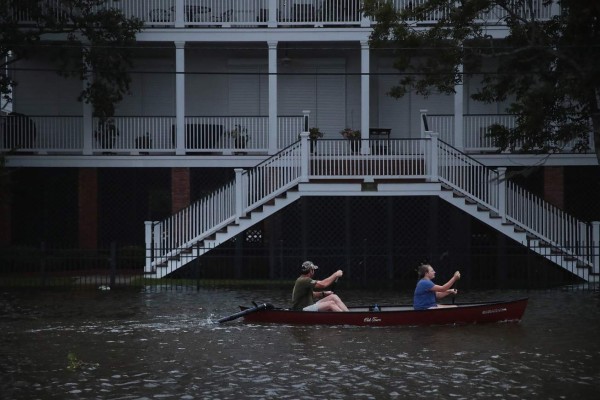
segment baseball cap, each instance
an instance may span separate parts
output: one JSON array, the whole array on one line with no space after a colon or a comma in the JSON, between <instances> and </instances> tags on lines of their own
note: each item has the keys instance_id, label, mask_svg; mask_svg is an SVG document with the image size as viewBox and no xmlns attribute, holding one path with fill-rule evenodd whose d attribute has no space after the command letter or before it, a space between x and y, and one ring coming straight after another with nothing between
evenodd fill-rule
<instances>
[{"instance_id":1,"label":"baseball cap","mask_svg":"<svg viewBox=\"0 0 600 400\"><path fill-rule=\"evenodd\" d=\"M319 267L312 262L310 261L306 261L302 264L301 268L301 272L305 273L312 269L316 270Z\"/></svg>"}]
</instances>

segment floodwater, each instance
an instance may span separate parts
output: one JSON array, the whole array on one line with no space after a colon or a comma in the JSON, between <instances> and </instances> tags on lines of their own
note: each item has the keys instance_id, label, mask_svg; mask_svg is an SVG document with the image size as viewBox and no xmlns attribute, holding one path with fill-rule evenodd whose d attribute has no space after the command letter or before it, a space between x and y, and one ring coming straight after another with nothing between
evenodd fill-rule
<instances>
[{"instance_id":1,"label":"floodwater","mask_svg":"<svg viewBox=\"0 0 600 400\"><path fill-rule=\"evenodd\" d=\"M0 292L0 399L15 399L351 399L596 399L600 394L600 299L598 292L557 290L533 292L474 292L461 294L461 301L501 299L530 296L529 306L521 323L457 326L409 327L288 326L247 324L240 319L222 324L215 323L219 318L235 313L239 304L248 304L253 300L287 307L289 291L260 289L237 290L219 289L183 290L149 290ZM350 306L372 303L397 304L410 302L410 293L348 291L337 292Z\"/></svg>"}]
</instances>

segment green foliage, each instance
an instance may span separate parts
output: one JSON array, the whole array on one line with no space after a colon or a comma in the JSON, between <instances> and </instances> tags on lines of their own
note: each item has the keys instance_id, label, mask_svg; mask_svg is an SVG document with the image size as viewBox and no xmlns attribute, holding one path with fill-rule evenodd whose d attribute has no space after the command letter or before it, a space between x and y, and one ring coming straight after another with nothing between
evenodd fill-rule
<instances>
[{"instance_id":1,"label":"green foliage","mask_svg":"<svg viewBox=\"0 0 600 400\"><path fill-rule=\"evenodd\" d=\"M87 81L78 99L93 104L95 116L105 118L114 115L115 106L129 90L130 78L128 71L132 64L131 57L131 49L136 43L136 33L141 30L143 23L135 18L126 18L118 9L109 8L106 0L57 0L58 7L54 8L36 0L0 0L0 10L8 10L0 19L0 64L1 70L17 61L31 57L37 50L43 35L50 34L58 35L61 41L60 45L54 47L57 66L60 75L74 77ZM10 74L0 74L0 92L5 99L10 99L11 87L17 84Z\"/></svg>"},{"instance_id":2,"label":"green foliage","mask_svg":"<svg viewBox=\"0 0 600 400\"><path fill-rule=\"evenodd\" d=\"M453 93L455 84L462 82L463 74L481 79L481 89L472 96L474 100L490 103L509 101L506 112L517 116L517 126L511 129L499 126L490 127L489 132L503 149L533 150L547 152L559 151L566 142L574 141L577 150L589 149L588 134L593 130L597 153L600 157L600 62L600 3L583 0L564 0L560 2L561 12L548 19L540 18L540 5L550 7L552 1L533 2L529 0L465 0L454 2L443 0L427 0L417 6L397 11L389 1L365 0L365 13L375 19L377 23L371 36L372 47L392 52L395 58L394 67L404 74L396 86L390 89L389 94L397 99L411 90L426 96L434 91ZM506 36L493 38L482 22L506 28ZM439 17L436 21L432 21L431 15Z\"/></svg>"},{"instance_id":3,"label":"green foliage","mask_svg":"<svg viewBox=\"0 0 600 400\"><path fill-rule=\"evenodd\" d=\"M341 130L340 133L345 139L359 139L361 138L361 134L360 130L355 130L351 128L348 127Z\"/></svg>"},{"instance_id":4,"label":"green foliage","mask_svg":"<svg viewBox=\"0 0 600 400\"><path fill-rule=\"evenodd\" d=\"M317 127L313 127L309 129L309 139L316 139L321 138L323 137L323 133Z\"/></svg>"},{"instance_id":5,"label":"green foliage","mask_svg":"<svg viewBox=\"0 0 600 400\"><path fill-rule=\"evenodd\" d=\"M73 371L74 371L81 368L82 366L82 361L78 359L78 358L75 353L71 352L69 352L67 356L68 363L67 368L68 370Z\"/></svg>"},{"instance_id":6,"label":"green foliage","mask_svg":"<svg viewBox=\"0 0 600 400\"><path fill-rule=\"evenodd\" d=\"M92 370L96 369L99 365L98 363L92 363L81 361L75 353L71 351L67 355L68 364L67 365L67 369L70 371L84 370L84 369L88 370Z\"/></svg>"}]
</instances>

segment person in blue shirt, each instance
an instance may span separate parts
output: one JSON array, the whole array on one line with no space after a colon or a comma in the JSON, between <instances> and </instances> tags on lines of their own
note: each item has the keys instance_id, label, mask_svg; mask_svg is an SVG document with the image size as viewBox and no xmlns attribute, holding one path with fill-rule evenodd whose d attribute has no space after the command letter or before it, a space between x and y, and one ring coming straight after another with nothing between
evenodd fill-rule
<instances>
[{"instance_id":1,"label":"person in blue shirt","mask_svg":"<svg viewBox=\"0 0 600 400\"><path fill-rule=\"evenodd\" d=\"M435 271L431 265L427 264L423 264L418 267L417 273L418 271L419 280L415 288L413 306L415 310L421 310L442 307L451 307L454 305L445 305L437 304L437 300L445 297L451 294L457 295L457 289L450 289L456 281L460 279L460 272L456 271L451 279L442 286L434 284L432 280L435 278Z\"/></svg>"}]
</instances>

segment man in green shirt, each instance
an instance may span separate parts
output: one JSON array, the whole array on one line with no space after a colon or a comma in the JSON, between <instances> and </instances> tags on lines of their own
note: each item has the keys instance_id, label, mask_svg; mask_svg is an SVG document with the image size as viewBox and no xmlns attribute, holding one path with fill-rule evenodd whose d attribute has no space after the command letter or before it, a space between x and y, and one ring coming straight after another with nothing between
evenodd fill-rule
<instances>
[{"instance_id":1,"label":"man in green shirt","mask_svg":"<svg viewBox=\"0 0 600 400\"><path fill-rule=\"evenodd\" d=\"M314 280L313 277L318 266L310 261L305 261L301 267L301 276L296 280L292 295L292 300L293 304L292 309L296 310L311 311L348 311L347 307L337 295L330 291L322 291L335 282L335 280L344 274L340 269L324 280Z\"/></svg>"}]
</instances>

